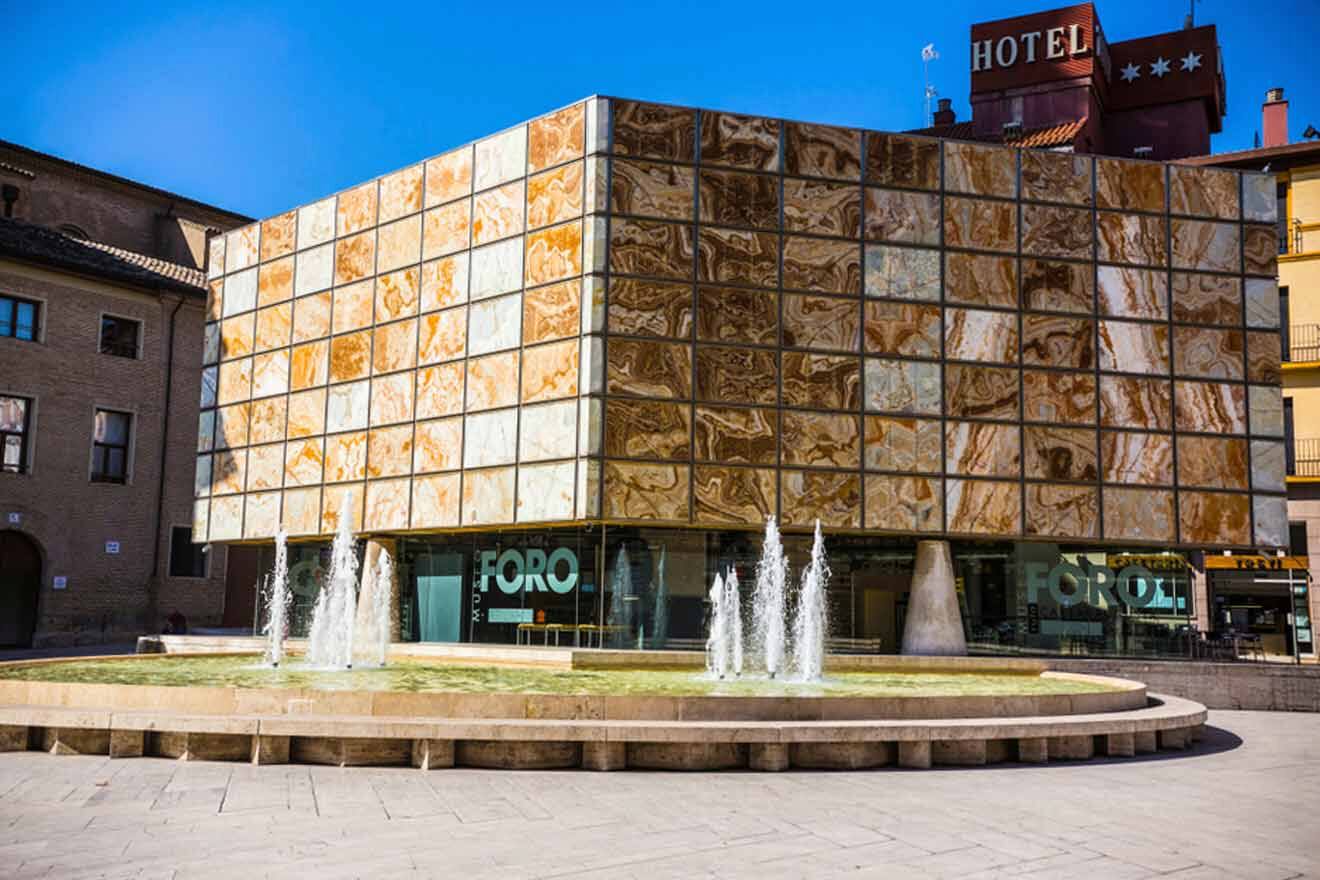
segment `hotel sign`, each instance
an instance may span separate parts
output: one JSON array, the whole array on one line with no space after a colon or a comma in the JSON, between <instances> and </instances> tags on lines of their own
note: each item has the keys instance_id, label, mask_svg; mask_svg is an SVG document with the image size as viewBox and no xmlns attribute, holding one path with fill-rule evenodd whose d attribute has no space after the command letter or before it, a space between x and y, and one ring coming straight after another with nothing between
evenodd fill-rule
<instances>
[{"instance_id":1,"label":"hotel sign","mask_svg":"<svg viewBox=\"0 0 1320 880\"><path fill-rule=\"evenodd\" d=\"M1096 56L1105 52L1094 8L1090 2L1029 15L976 24L971 27L970 48L972 92L998 91L1058 80L1092 76Z\"/></svg>"},{"instance_id":2,"label":"hotel sign","mask_svg":"<svg viewBox=\"0 0 1320 880\"><path fill-rule=\"evenodd\" d=\"M1070 57L1077 57L1091 51L1080 24L1073 23L1066 26L1056 26L993 39L973 40L971 47L972 72L977 73L997 68L1011 68L1021 60L1024 64L1036 63L1038 58L1047 61L1060 61Z\"/></svg>"}]
</instances>

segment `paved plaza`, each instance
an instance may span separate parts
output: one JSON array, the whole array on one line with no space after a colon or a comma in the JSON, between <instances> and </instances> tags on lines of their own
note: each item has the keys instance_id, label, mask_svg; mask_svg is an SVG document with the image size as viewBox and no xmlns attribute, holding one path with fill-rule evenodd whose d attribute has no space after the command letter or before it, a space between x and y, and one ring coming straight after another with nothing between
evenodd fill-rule
<instances>
[{"instance_id":1,"label":"paved plaza","mask_svg":"<svg viewBox=\"0 0 1320 880\"><path fill-rule=\"evenodd\" d=\"M1122 878L1169 877L1184 879L1320 877L1320 715L1213 711L1206 739L1192 752L1133 759L1039 766L1005 765L966 770L689 774L380 769L248 765L0 753L0 876L4 878L347 877L552 878L612 880L711 877L793 878L797 877Z\"/></svg>"}]
</instances>

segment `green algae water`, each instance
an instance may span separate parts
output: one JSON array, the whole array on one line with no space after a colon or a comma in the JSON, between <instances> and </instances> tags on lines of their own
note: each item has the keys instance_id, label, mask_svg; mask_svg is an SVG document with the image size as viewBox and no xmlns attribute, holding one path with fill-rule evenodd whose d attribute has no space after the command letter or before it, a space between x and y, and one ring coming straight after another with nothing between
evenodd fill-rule
<instances>
[{"instance_id":1,"label":"green algae water","mask_svg":"<svg viewBox=\"0 0 1320 880\"><path fill-rule=\"evenodd\" d=\"M828 673L823 681L806 683L750 677L718 681L692 668L580 670L426 663L422 661L397 660L384 667L331 671L301 667L296 656L279 669L264 667L256 655L237 656L167 656L98 660L72 660L31 665L0 665L0 679L69 683L371 691L489 693L566 695L693 696L990 696L1072 694L1114 690L1105 684L1024 674L963 673L849 672Z\"/></svg>"}]
</instances>

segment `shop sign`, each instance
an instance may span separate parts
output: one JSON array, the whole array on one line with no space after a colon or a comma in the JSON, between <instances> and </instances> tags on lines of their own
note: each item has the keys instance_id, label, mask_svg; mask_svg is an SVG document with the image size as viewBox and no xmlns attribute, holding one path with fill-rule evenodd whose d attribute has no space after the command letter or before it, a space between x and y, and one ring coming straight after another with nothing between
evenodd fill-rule
<instances>
[{"instance_id":1,"label":"shop sign","mask_svg":"<svg viewBox=\"0 0 1320 880\"><path fill-rule=\"evenodd\" d=\"M1271 557L1255 555L1215 556L1207 555L1205 562L1206 569L1254 570L1304 570L1308 568L1309 558L1296 556Z\"/></svg>"},{"instance_id":2,"label":"shop sign","mask_svg":"<svg viewBox=\"0 0 1320 880\"><path fill-rule=\"evenodd\" d=\"M488 592L492 579L502 593L511 594L524 590L528 592L553 592L559 594L569 593L577 586L579 578L579 566L576 553L568 547L560 547L549 553L537 548L529 548L525 551L510 547L502 552L491 550L481 551L479 555L479 593Z\"/></svg>"},{"instance_id":3,"label":"shop sign","mask_svg":"<svg viewBox=\"0 0 1320 880\"><path fill-rule=\"evenodd\" d=\"M1028 603L1040 602L1040 592L1046 592L1053 601L1063 607L1080 604L1101 605L1102 601L1111 606L1121 604L1136 608L1145 608L1156 603L1160 595L1159 582L1153 573L1143 566L1129 565L1117 571L1105 566L1091 566L1088 570L1069 562L1061 562L1052 567L1044 563L1033 562L1024 564ZM1072 587L1072 592L1064 592L1064 586Z\"/></svg>"},{"instance_id":4,"label":"shop sign","mask_svg":"<svg viewBox=\"0 0 1320 880\"><path fill-rule=\"evenodd\" d=\"M533 608L490 608L488 612L488 622L493 624L506 623L529 623L533 621Z\"/></svg>"},{"instance_id":5,"label":"shop sign","mask_svg":"<svg viewBox=\"0 0 1320 880\"><path fill-rule=\"evenodd\" d=\"M1153 572L1185 573L1190 566L1186 558L1180 554L1106 554L1106 564L1109 568L1119 570L1131 566L1138 566Z\"/></svg>"}]
</instances>

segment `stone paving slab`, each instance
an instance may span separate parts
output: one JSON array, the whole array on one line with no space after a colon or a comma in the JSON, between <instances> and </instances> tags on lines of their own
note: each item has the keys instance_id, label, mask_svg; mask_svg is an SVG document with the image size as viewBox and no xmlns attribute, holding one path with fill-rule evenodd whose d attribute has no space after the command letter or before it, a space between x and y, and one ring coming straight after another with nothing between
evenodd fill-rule
<instances>
[{"instance_id":1,"label":"stone paving slab","mask_svg":"<svg viewBox=\"0 0 1320 880\"><path fill-rule=\"evenodd\" d=\"M1009 878L1085 880L1163 877L1185 880L1320 878L1320 715L1212 711L1205 741L1187 751L1116 760L922 771L601 774L584 771L517 772L447 769L421 774L409 769L236 764L15 753L0 754L0 878L207 878L316 877L579 878L606 880L685 878Z\"/></svg>"}]
</instances>

